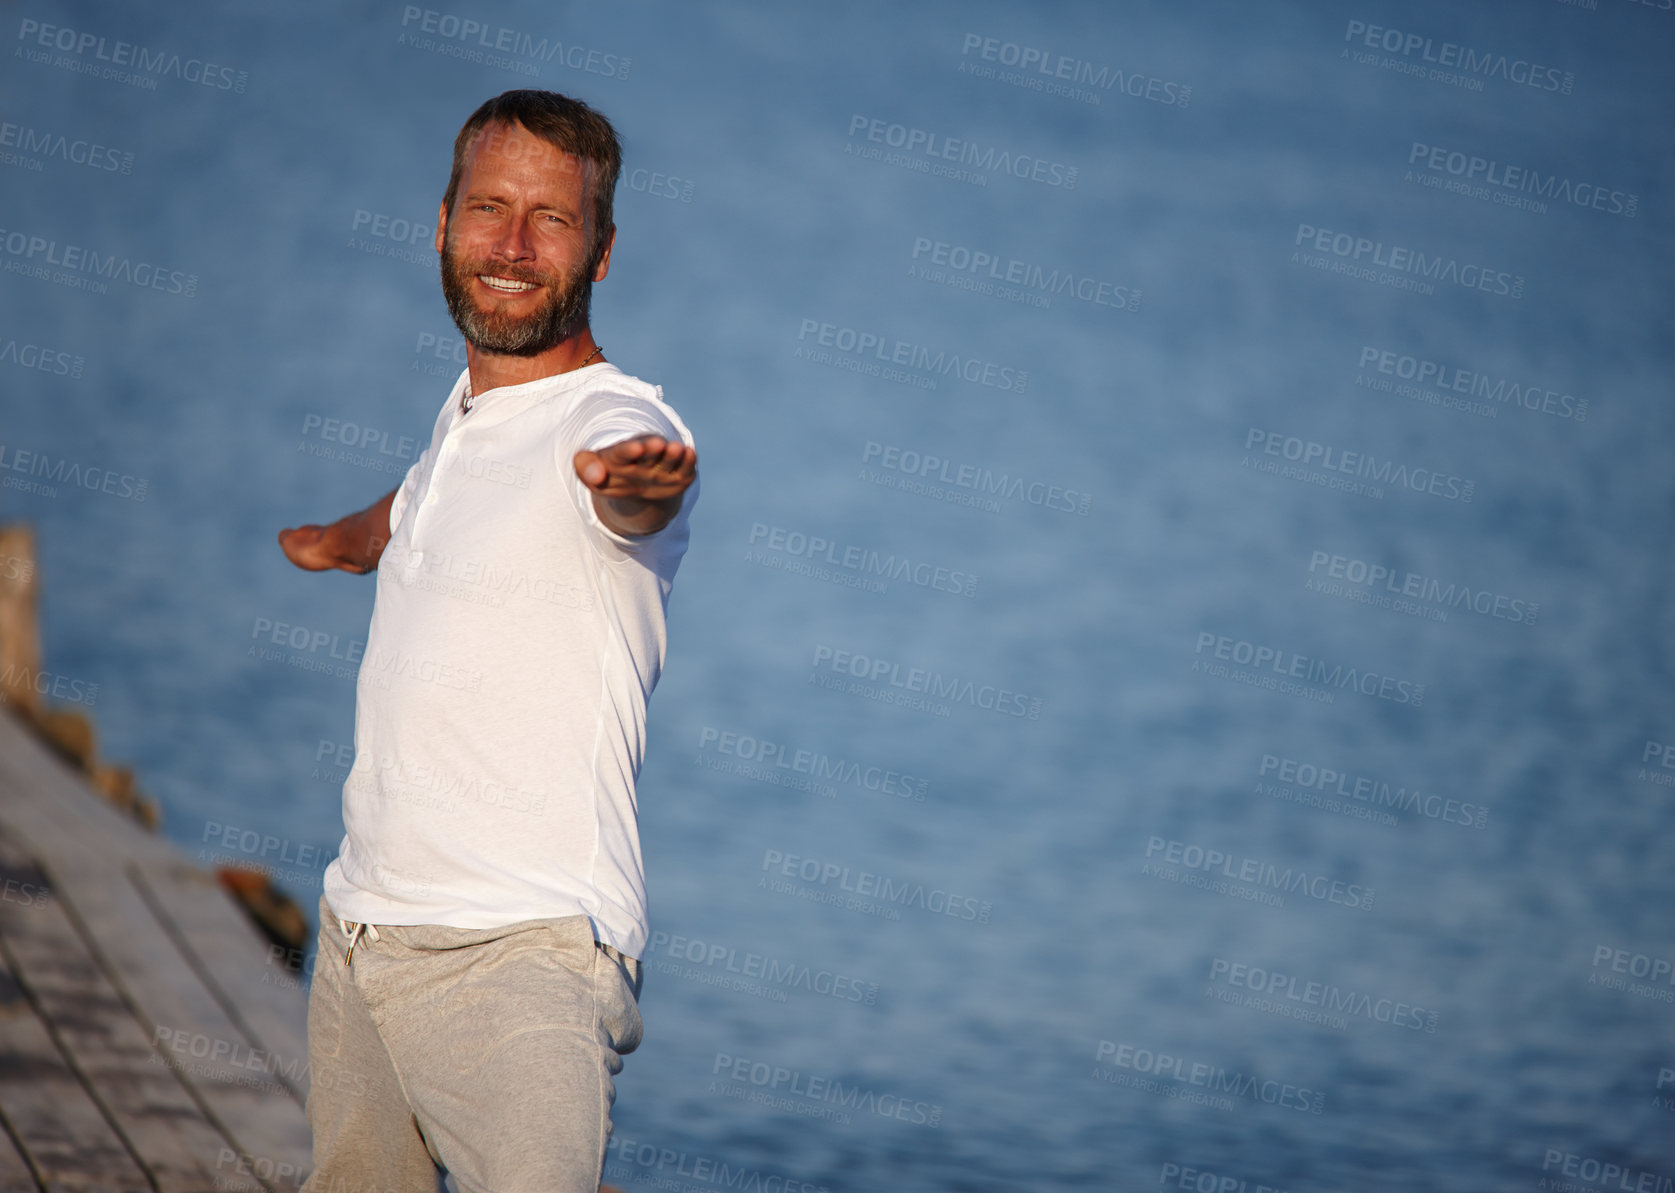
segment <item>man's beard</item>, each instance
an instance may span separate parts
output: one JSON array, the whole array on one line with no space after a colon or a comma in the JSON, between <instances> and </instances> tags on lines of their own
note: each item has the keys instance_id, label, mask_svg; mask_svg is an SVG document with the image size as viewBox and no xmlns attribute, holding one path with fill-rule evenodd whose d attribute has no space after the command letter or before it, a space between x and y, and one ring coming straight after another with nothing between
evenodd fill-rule
<instances>
[{"instance_id":1,"label":"man's beard","mask_svg":"<svg viewBox=\"0 0 1675 1193\"><path fill-rule=\"evenodd\" d=\"M461 259L450 238L446 238L441 263L441 281L448 308L465 340L480 351L511 356L535 356L552 348L588 326L594 254L555 286L553 274L490 261L468 262ZM470 288L479 274L546 286L544 303L532 313L519 317L480 309L471 298Z\"/></svg>"}]
</instances>

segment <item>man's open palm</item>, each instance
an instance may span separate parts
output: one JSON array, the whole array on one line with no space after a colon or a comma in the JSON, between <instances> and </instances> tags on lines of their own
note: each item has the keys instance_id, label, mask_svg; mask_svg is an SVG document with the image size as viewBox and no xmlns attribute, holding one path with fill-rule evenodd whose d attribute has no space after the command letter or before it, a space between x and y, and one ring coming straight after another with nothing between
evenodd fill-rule
<instances>
[{"instance_id":1,"label":"man's open palm","mask_svg":"<svg viewBox=\"0 0 1675 1193\"><path fill-rule=\"evenodd\" d=\"M582 482L600 496L611 499L636 499L657 503L680 497L696 477L697 460L696 451L682 442L648 434L618 442L597 451L579 451L574 458L574 466Z\"/></svg>"}]
</instances>

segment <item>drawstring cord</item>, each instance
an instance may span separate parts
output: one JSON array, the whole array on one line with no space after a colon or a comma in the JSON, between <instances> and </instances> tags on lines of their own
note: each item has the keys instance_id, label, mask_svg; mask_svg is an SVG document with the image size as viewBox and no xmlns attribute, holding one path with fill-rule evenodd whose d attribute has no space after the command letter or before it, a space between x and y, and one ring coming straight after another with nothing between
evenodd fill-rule
<instances>
[{"instance_id":1,"label":"drawstring cord","mask_svg":"<svg viewBox=\"0 0 1675 1193\"><path fill-rule=\"evenodd\" d=\"M376 927L365 923L355 923L339 920L340 927L349 940L345 958L345 966L349 967L353 952L363 933L367 934L373 942L377 942L380 938Z\"/></svg>"}]
</instances>

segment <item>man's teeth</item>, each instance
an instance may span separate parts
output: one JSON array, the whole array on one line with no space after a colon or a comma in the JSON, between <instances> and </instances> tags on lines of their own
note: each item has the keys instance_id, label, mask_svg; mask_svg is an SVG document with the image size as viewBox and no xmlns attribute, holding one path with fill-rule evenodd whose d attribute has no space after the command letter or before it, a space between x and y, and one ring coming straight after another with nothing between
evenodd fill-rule
<instances>
[{"instance_id":1,"label":"man's teeth","mask_svg":"<svg viewBox=\"0 0 1675 1193\"><path fill-rule=\"evenodd\" d=\"M512 293L532 290L537 288L534 284L495 277L488 275L477 275L479 280L489 287L502 292Z\"/></svg>"}]
</instances>

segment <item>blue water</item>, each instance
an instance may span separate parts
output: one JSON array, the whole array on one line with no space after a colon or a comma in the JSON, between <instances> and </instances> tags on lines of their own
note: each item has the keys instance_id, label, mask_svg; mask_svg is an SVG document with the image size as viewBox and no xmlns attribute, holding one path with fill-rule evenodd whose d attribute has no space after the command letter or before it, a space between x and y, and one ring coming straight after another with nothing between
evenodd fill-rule
<instances>
[{"instance_id":1,"label":"blue water","mask_svg":"<svg viewBox=\"0 0 1675 1193\"><path fill-rule=\"evenodd\" d=\"M1675 785L1671 650L1671 109L1675 14L1648 4L1169 4L709 10L636 1L604 9L314 5L174 17L107 3L13 8L0 128L1 514L39 532L48 671L95 714L107 757L134 764L176 841L207 862L262 860L221 843L248 831L280 841L275 876L311 910L335 842L370 581L292 571L272 543L278 528L360 509L394 485L457 371L428 239L455 129L481 98L532 79L597 103L626 135L614 268L595 294L595 330L614 362L661 385L699 438L705 490L677 586L640 795L655 937L642 1006L649 1034L621 1077L609 1179L625 1188L1506 1190L1675 1187ZM97 293L84 253L121 258Z\"/></svg>"}]
</instances>

